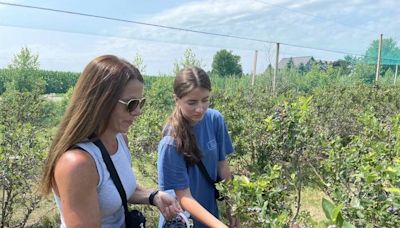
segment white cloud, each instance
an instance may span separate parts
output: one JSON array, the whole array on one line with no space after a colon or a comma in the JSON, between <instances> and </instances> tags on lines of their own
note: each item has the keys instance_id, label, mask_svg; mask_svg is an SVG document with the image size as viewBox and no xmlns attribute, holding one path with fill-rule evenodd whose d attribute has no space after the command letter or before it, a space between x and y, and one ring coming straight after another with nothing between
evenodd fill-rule
<instances>
[{"instance_id":1,"label":"white cloud","mask_svg":"<svg viewBox=\"0 0 400 228\"><path fill-rule=\"evenodd\" d=\"M288 0L207 0L187 2L174 8L168 9L144 18L136 18L135 20L154 24L251 38L296 45L356 53L362 53L375 38L382 32L384 36L395 35L400 40L398 21L400 21L399 4L397 0L350 0L346 1L328 0L304 0L300 1ZM210 67L213 54L221 48L233 50L235 54L241 55L245 71L250 72L254 49L259 49L259 69L274 59L273 44L264 43L179 31L129 23L75 17L71 20L60 16L61 24L66 27L61 27L59 23L47 23L45 28L58 29L69 32L93 34L102 36L80 35L72 34L61 37L55 32L45 33L54 40L26 38L23 40L37 49L43 57L43 65L62 68L74 65L79 65L79 69L96 55L108 53L117 54L131 60L137 51L142 55L149 73L155 74L159 72L171 73L174 61L180 58L186 48L192 48L197 55ZM281 50L282 55L313 55L323 59L332 58L341 58L339 54L282 45ZM7 46L7 50L0 48L2 58L8 50L23 43L17 39L12 45ZM2 40L0 35L0 46Z\"/></svg>"},{"instance_id":2,"label":"white cloud","mask_svg":"<svg viewBox=\"0 0 400 228\"><path fill-rule=\"evenodd\" d=\"M379 16L379 20L388 28L392 28L398 25L391 18L400 17L392 14L382 14L395 4L395 0L375 1L368 1L350 0L345 2L330 0L286 1L248 0L227 0L213 1L209 0L186 3L175 8L166 10L143 20L149 23L221 34L232 35L270 41L275 41L283 43L358 54L362 54L372 40L377 38L378 33L373 32L380 29L373 19ZM210 66L213 53L222 48L230 49L237 53L252 53L256 49L263 51L267 56L267 49L271 44L240 40L232 38L220 37L138 25L120 26L120 36L141 40L155 41L146 43L147 47L141 46L140 50L148 60L148 55L158 55L157 48L147 48L153 46L162 47L165 59L160 61L171 63L171 59L178 59L186 47L208 50L208 52L203 52ZM291 47L283 45L281 49L282 53L290 53L294 55L316 55L323 59L340 58L341 54L326 52L310 49ZM111 49L126 45L115 39L108 44ZM242 58L245 65L252 60ZM248 72L252 67L244 67Z\"/></svg>"}]
</instances>

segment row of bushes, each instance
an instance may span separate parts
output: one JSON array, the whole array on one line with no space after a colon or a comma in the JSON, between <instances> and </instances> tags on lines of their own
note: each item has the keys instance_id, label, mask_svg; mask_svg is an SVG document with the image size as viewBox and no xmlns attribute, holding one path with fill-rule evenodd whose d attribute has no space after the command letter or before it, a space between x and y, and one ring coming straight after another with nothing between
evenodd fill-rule
<instances>
[{"instance_id":1,"label":"row of bushes","mask_svg":"<svg viewBox=\"0 0 400 228\"><path fill-rule=\"evenodd\" d=\"M349 80L345 84L342 76L328 71L320 72L321 77L313 70L302 79L317 83L294 87L279 87L274 94L268 84L268 76L257 78L255 87L250 87L250 78L223 78L212 77L213 91L210 106L221 111L225 117L237 152L231 159L235 171L240 177L228 186L220 186L233 200L232 205L237 214L242 217L245 226L283 227L295 220L310 227L316 224L310 216L291 208L299 202L303 186L311 186L325 192L338 206L338 212L328 218L328 223L344 224L343 219L358 226L398 226L399 197L397 193L399 187L399 135L400 87L383 84L368 85L356 80ZM25 226L30 213L25 213L26 217L18 217L20 210L31 212L40 205L32 184L36 182L53 131L65 108L66 100L55 102L44 100L39 91L18 91L10 87L2 96L0 103L0 113L2 117L0 123L0 170L6 170L1 175L1 189L5 196L2 200L2 226ZM141 179L155 186L156 166L156 149L162 127L173 106L172 91L172 77L146 77L146 95L148 99L144 113L130 130L129 136L136 172ZM156 213L149 217L149 224L156 224Z\"/></svg>"},{"instance_id":2,"label":"row of bushes","mask_svg":"<svg viewBox=\"0 0 400 228\"><path fill-rule=\"evenodd\" d=\"M19 86L21 88L28 88L27 91L29 91L30 85L33 81L42 81L45 86L43 93L47 94L54 93L66 93L69 88L73 87L76 83L79 77L79 73L67 72L57 71L37 70L33 73L31 69L29 72L23 72L19 70L13 69L0 69L0 94L4 93L6 89L6 84L16 80L16 79L20 81Z\"/></svg>"},{"instance_id":3,"label":"row of bushes","mask_svg":"<svg viewBox=\"0 0 400 228\"><path fill-rule=\"evenodd\" d=\"M315 87L311 90L303 91L291 89L276 95L261 85L251 88L242 79L230 78L228 83L235 85L235 89L217 87L213 89L211 106L221 111L225 116L237 153L230 159L239 178L233 182L219 187L232 199L232 205L246 226L264 227L285 227L295 220L307 227L320 227L308 213L300 213L292 207L300 202L302 189L309 186L325 193L335 204L325 203L327 217L326 224L365 226L370 227L376 226L395 227L400 225L398 219L399 207L400 169L399 162L400 156L399 139L400 87L380 84L369 85L359 82L345 84L339 83ZM161 101L149 103L144 114L132 128L130 134L130 142L136 157L135 166L148 180L155 176L155 165L149 169L148 164L155 164L155 153L160 131L172 107L171 91L168 85L172 85L172 79L165 78L149 87L146 93L152 100ZM213 82L223 80L214 77ZM337 212L333 213L335 207Z\"/></svg>"}]
</instances>

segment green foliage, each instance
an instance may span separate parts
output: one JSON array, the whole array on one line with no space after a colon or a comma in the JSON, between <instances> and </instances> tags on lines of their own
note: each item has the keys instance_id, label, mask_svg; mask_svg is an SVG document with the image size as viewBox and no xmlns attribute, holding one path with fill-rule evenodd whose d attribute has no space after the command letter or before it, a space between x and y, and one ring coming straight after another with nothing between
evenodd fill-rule
<instances>
[{"instance_id":1,"label":"green foliage","mask_svg":"<svg viewBox=\"0 0 400 228\"><path fill-rule=\"evenodd\" d=\"M7 69L0 69L0 94L6 90L6 86L13 87L17 90L23 92L29 92L35 90L41 93L64 93L75 84L80 74L68 72L48 71L39 69L38 55L33 55L28 48L22 48L20 52L15 57Z\"/></svg>"},{"instance_id":2,"label":"green foliage","mask_svg":"<svg viewBox=\"0 0 400 228\"><path fill-rule=\"evenodd\" d=\"M12 87L21 92L30 92L36 90L40 93L64 93L75 84L80 74L68 72L49 71L39 70L39 56L31 53L30 49L24 46L18 54L16 54L7 69L0 69L0 95L5 91L7 86Z\"/></svg>"},{"instance_id":3,"label":"green foliage","mask_svg":"<svg viewBox=\"0 0 400 228\"><path fill-rule=\"evenodd\" d=\"M79 77L79 73L67 72L53 71L39 70L38 74L39 74L41 78L45 81L45 89L44 93L46 94L55 93L66 93L69 89L75 85Z\"/></svg>"},{"instance_id":4,"label":"green foliage","mask_svg":"<svg viewBox=\"0 0 400 228\"><path fill-rule=\"evenodd\" d=\"M8 75L9 75L8 71L12 71L9 69L0 69L0 96L3 92L4 93L6 85L7 84L9 80L8 79Z\"/></svg>"},{"instance_id":5,"label":"green foliage","mask_svg":"<svg viewBox=\"0 0 400 228\"><path fill-rule=\"evenodd\" d=\"M387 38L382 40L381 62L382 64L387 65L393 65L400 64L400 48L394 39L390 38ZM378 55L379 40L374 40L370 45L365 54L365 56L364 61L369 64L376 64Z\"/></svg>"},{"instance_id":6,"label":"green foliage","mask_svg":"<svg viewBox=\"0 0 400 228\"><path fill-rule=\"evenodd\" d=\"M52 116L45 112L45 102L40 95L43 90L43 81L37 78L38 62L38 56L30 53L29 49L23 48L10 65L8 71L10 80L7 84L6 89L0 100L0 146L0 191L2 192L1 205L1 227L23 227L26 223L33 210L39 205L41 195L37 194L35 185L37 181L41 164L44 158L44 152L47 147L49 135L47 133L45 124L47 119Z\"/></svg>"},{"instance_id":7,"label":"green foliage","mask_svg":"<svg viewBox=\"0 0 400 228\"><path fill-rule=\"evenodd\" d=\"M41 79L38 72L39 68L38 55L33 55L28 48L24 47L18 54L14 56L14 58L11 63L8 67L9 71L5 71L9 74L5 77L9 78L9 87L12 87L21 92L36 91L42 93L44 90L44 82L42 78Z\"/></svg>"},{"instance_id":8,"label":"green foliage","mask_svg":"<svg viewBox=\"0 0 400 228\"><path fill-rule=\"evenodd\" d=\"M136 52L135 56L132 63L140 72L143 76L145 74L146 70L146 65L144 63L142 56L141 57L140 53Z\"/></svg>"},{"instance_id":9,"label":"green foliage","mask_svg":"<svg viewBox=\"0 0 400 228\"><path fill-rule=\"evenodd\" d=\"M146 85L145 95L147 99L146 101L146 105L145 109L149 109L146 107L150 107L156 109L162 110L166 109L167 110L171 110L174 105L173 96L173 83L174 77L165 77L162 76L158 77L145 77L145 87Z\"/></svg>"},{"instance_id":10,"label":"green foliage","mask_svg":"<svg viewBox=\"0 0 400 228\"><path fill-rule=\"evenodd\" d=\"M268 172L264 169L272 164L280 164L282 168L282 177L286 180L290 180L289 186L294 186L297 193L302 189L299 180L304 181L303 186L308 185L322 181L321 189L336 201L341 202L350 202L351 198L347 192L339 190L349 182L349 178L345 178L344 174L349 174L363 163L358 160L350 162L349 158L360 157L359 153L353 154L348 154L340 148L353 143L353 138L358 135L362 135L363 126L356 118L371 109L386 126L398 126L388 121L390 116L400 112L399 87L393 87L377 85L371 86L360 84L346 86L338 85L331 87L321 88L323 83L314 89L312 101L307 97L296 99L299 95L288 92L279 97L275 98L265 93L253 93L239 90L214 92L212 103L225 115L234 142L237 156L234 157L233 162L236 172L248 175L247 171L251 171L258 175L262 175ZM343 218L354 224L379 224L383 226L397 226L393 219L398 210L398 205L393 203L386 207L375 207L371 210L372 205L365 205L360 213L376 216L361 221L348 212L353 210L345 203L342 212ZM388 196L386 202L398 202L398 182L392 182ZM365 189L361 195L357 194L361 198L370 195L379 194L379 188L367 188L371 184L363 183ZM339 164L349 168L343 170L333 169L329 171L322 171L320 164ZM363 142L351 152L373 149L369 143ZM393 156L391 147L381 150L380 147L373 150L380 151L388 158ZM377 133L382 140L390 141L398 144L398 139L387 139L388 134ZM333 161L325 159L331 151L340 156ZM338 136L343 137L334 146L326 143ZM391 217L379 217L385 215L387 209L396 213ZM308 227L311 222L305 217L300 214L302 220ZM398 166L392 164L390 170L398 170ZM333 183L324 179L333 178L338 181ZM365 129L376 129L372 124ZM378 176L384 176L389 174L378 173ZM382 155L374 159L381 161ZM368 201L376 205L377 200ZM265 128L261 123L264 118ZM302 168L299 176L298 167ZM392 172L392 178L397 177ZM380 215L376 211L383 211ZM333 194L341 197L335 198ZM374 141L370 138L368 142Z\"/></svg>"},{"instance_id":11,"label":"green foliage","mask_svg":"<svg viewBox=\"0 0 400 228\"><path fill-rule=\"evenodd\" d=\"M315 116L312 120L313 127L323 133L329 138L341 137L343 143L347 143L350 139L352 135L356 135L360 132L361 126L357 119L360 114L370 110L374 112L378 118L384 121L399 112L400 108L400 101L398 98L400 95L399 87L391 86L381 86L377 85L373 86L369 86L360 83L352 86L332 86L331 88L323 89L319 89L314 92L313 113Z\"/></svg>"},{"instance_id":12,"label":"green foliage","mask_svg":"<svg viewBox=\"0 0 400 228\"><path fill-rule=\"evenodd\" d=\"M224 49L222 49L215 54L213 58L212 67L212 74L218 75L223 77L232 75L241 76L243 72L242 71L242 67L240 63L240 56L235 55L230 51L228 51Z\"/></svg>"},{"instance_id":13,"label":"green foliage","mask_svg":"<svg viewBox=\"0 0 400 228\"><path fill-rule=\"evenodd\" d=\"M284 102L282 106L277 107L274 114L265 119L265 128L268 141L267 148L271 156L265 157L264 153L257 154L257 163L264 165L271 164L281 164L284 168L283 175L285 179L290 180L296 194L296 212L293 220L296 221L300 211L300 204L302 187L307 180L310 173L308 163L315 163L315 159L311 154L318 148L318 144L315 140L314 135L315 133L310 124L311 120L310 104L313 97L300 97L297 101L290 103Z\"/></svg>"},{"instance_id":14,"label":"green foliage","mask_svg":"<svg viewBox=\"0 0 400 228\"><path fill-rule=\"evenodd\" d=\"M397 115L391 123L382 123L371 114L367 113L358 118L363 125L363 130L358 134L353 136L350 142L343 146L340 138L326 142L327 149L323 152L327 159L321 161L320 173L321 183L323 183L325 191L331 198L338 202L344 202L343 215L350 221L357 226L363 226L370 224L381 227L398 227L400 224L398 217L398 196L395 192L399 187L398 175L399 165L397 161L400 156L398 145L399 145L399 115ZM386 191L393 188L394 192Z\"/></svg>"},{"instance_id":15,"label":"green foliage","mask_svg":"<svg viewBox=\"0 0 400 228\"><path fill-rule=\"evenodd\" d=\"M30 215L40 202L40 196L36 191L36 184L40 171L40 167L44 158L44 152L47 148L49 135L43 125L45 119L50 116L45 116L43 109L44 101L40 98L39 94L31 92L21 92L14 90L7 90L3 95L0 101L0 114L2 117L0 121L0 168L1 172L0 181L0 190L2 191L1 206L2 213L1 222L1 227L23 227ZM22 211L22 217L16 216Z\"/></svg>"},{"instance_id":16,"label":"green foliage","mask_svg":"<svg viewBox=\"0 0 400 228\"><path fill-rule=\"evenodd\" d=\"M195 66L200 68L204 68L205 66L202 62L202 61L198 59L192 49L189 48L185 50L183 58L178 62L176 61L174 65L174 69L173 71L175 76L182 68L189 67Z\"/></svg>"},{"instance_id":17,"label":"green foliage","mask_svg":"<svg viewBox=\"0 0 400 228\"><path fill-rule=\"evenodd\" d=\"M15 85L16 83L16 88L26 88L18 90L30 91L33 89L32 86L38 84L40 92L45 94L56 93L67 93L68 89L75 85L79 77L79 73L65 72L55 71L39 70L22 70L24 71L13 69L0 69L0 94L2 94L5 90L6 85L11 83L13 80ZM32 80L38 80L38 82L32 84ZM14 82L19 81L21 82Z\"/></svg>"},{"instance_id":18,"label":"green foliage","mask_svg":"<svg viewBox=\"0 0 400 228\"><path fill-rule=\"evenodd\" d=\"M290 103L284 101L283 105L275 108L275 113L265 119L265 129L268 141L267 150L274 156L263 157L264 153L261 153L256 156L257 163L262 167L272 162L275 163L282 163L287 170L286 176L290 176L294 172L296 172L302 169L308 157L307 152L314 149L312 141L313 133L312 129L309 126L310 119L309 108L311 100L311 97L300 97L298 101Z\"/></svg>"},{"instance_id":19,"label":"green foliage","mask_svg":"<svg viewBox=\"0 0 400 228\"><path fill-rule=\"evenodd\" d=\"M361 64L357 64L355 67L354 71L351 74L351 76L365 83L372 84L375 80L375 73L376 67L375 65Z\"/></svg>"},{"instance_id":20,"label":"green foliage","mask_svg":"<svg viewBox=\"0 0 400 228\"><path fill-rule=\"evenodd\" d=\"M345 63L326 67L325 63L315 64L305 72L295 69L279 72L276 94L269 93L270 74L255 78L259 83L250 88L250 77L211 77L213 88L210 107L218 109L224 116L237 153L229 158L234 172L239 175L231 182L222 184L219 188L231 199L230 203L236 214L240 216L244 227L287 227L295 222L303 227L323 227L333 225L345 227L346 221L359 227L399 227L400 199L400 129L400 90L398 86L391 86L392 69L386 74L388 79L370 85L374 80L374 66L360 64L357 59L345 59ZM49 142L50 134L63 114L73 86L80 75L74 73L41 71L35 67L34 55L27 55L26 49L21 56L33 60L28 62L34 70L20 71L27 65L18 60L12 66L22 66L0 70L0 89L7 90L0 99L0 151L1 189L6 197L15 195L13 202L11 198L2 198L3 226L23 226L39 199L32 184L35 182ZM162 127L174 104L172 97L173 77L145 77L145 95L147 99L143 114L132 127L128 135L135 171L140 183L152 187L156 187L156 151ZM323 225L306 211L298 212L304 206L299 203L304 186L322 191L334 202L340 202L340 206L326 203L320 210L327 212L327 223ZM51 91L67 92L64 99L56 102L47 102L41 94ZM150 226L157 224L158 212L144 205L141 209L148 217ZM183 63L196 62L194 54L188 51ZM58 225L51 216L43 220L43 224ZM47 83L28 84L37 77L43 79ZM7 193L6 189L12 189L12 193ZM27 81L21 74L28 75Z\"/></svg>"},{"instance_id":21,"label":"green foliage","mask_svg":"<svg viewBox=\"0 0 400 228\"><path fill-rule=\"evenodd\" d=\"M245 176L237 176L231 181L227 183L222 182L217 185L217 189L229 200L227 201L231 208L233 213L240 218L241 226L246 227L263 227L267 228L274 227L289 227L291 212L290 206L287 202L290 193L286 190L285 185L281 178L281 168L278 166L273 166L260 175L253 174L250 179Z\"/></svg>"},{"instance_id":22,"label":"green foliage","mask_svg":"<svg viewBox=\"0 0 400 228\"><path fill-rule=\"evenodd\" d=\"M285 67L285 68L289 70L295 68L295 66L292 58L289 58L289 60Z\"/></svg>"},{"instance_id":23,"label":"green foliage","mask_svg":"<svg viewBox=\"0 0 400 228\"><path fill-rule=\"evenodd\" d=\"M354 228L356 227L343 219L342 215L341 210L343 207L343 205L335 205L328 200L324 198L322 200L322 207L327 219L328 219L325 223L328 227L333 226L339 228Z\"/></svg>"},{"instance_id":24,"label":"green foliage","mask_svg":"<svg viewBox=\"0 0 400 228\"><path fill-rule=\"evenodd\" d=\"M34 69L38 70L39 68L39 56L31 53L30 49L26 47L23 47L18 54L14 55L14 57L12 61L9 65L8 68L11 69L19 69L17 70L24 69Z\"/></svg>"}]
</instances>

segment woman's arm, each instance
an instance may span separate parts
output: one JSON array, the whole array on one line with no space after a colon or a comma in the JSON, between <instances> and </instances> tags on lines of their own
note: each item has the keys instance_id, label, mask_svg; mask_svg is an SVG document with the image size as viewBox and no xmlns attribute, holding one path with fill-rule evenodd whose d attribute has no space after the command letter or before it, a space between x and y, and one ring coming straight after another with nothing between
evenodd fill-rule
<instances>
[{"instance_id":1,"label":"woman's arm","mask_svg":"<svg viewBox=\"0 0 400 228\"><path fill-rule=\"evenodd\" d=\"M197 220L210 227L228 227L225 225L204 208L193 198L189 189L190 188L185 188L187 189L179 190L175 189L175 193L181 206L186 210Z\"/></svg>"},{"instance_id":2,"label":"woman's arm","mask_svg":"<svg viewBox=\"0 0 400 228\"><path fill-rule=\"evenodd\" d=\"M55 181L54 192L60 197L64 219L67 227L101 227L101 216L96 188L99 181L99 177L97 171L95 163L89 154L79 149L74 149L64 153L57 162L54 175Z\"/></svg>"},{"instance_id":3,"label":"woman's arm","mask_svg":"<svg viewBox=\"0 0 400 228\"><path fill-rule=\"evenodd\" d=\"M166 219L170 219L174 217L178 212L182 212L183 211L178 202L174 197L164 192L160 191L158 191L158 193L154 195L153 203L161 212ZM149 198L150 196L154 191L150 189L146 189L142 187L138 186L137 187L133 195L129 198L128 202L130 203L143 204L149 204Z\"/></svg>"},{"instance_id":4,"label":"woman's arm","mask_svg":"<svg viewBox=\"0 0 400 228\"><path fill-rule=\"evenodd\" d=\"M137 184L135 192L132 195L128 200L129 203L134 204L149 204L149 197L153 190L144 188L138 185Z\"/></svg>"},{"instance_id":5,"label":"woman's arm","mask_svg":"<svg viewBox=\"0 0 400 228\"><path fill-rule=\"evenodd\" d=\"M164 192L160 191L154 196L153 202L156 207L160 210L164 217L169 219L174 217L178 212L182 212L182 208L181 207L175 198ZM137 184L136 189L134 193L128 200L129 203L135 204L150 204L149 199L150 195L155 191L151 189L146 189L142 187ZM126 134L123 134L123 137L128 148L129 148L129 146L128 139Z\"/></svg>"}]
</instances>

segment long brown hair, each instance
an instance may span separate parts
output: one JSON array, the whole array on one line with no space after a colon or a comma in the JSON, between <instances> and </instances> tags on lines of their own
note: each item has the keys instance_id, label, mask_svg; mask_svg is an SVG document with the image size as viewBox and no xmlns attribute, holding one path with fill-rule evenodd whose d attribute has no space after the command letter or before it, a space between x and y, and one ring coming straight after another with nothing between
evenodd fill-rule
<instances>
[{"instance_id":1,"label":"long brown hair","mask_svg":"<svg viewBox=\"0 0 400 228\"><path fill-rule=\"evenodd\" d=\"M195 136L190 125L190 121L183 116L181 109L177 104L167 122L169 131L168 134L172 135L176 142L177 151L183 154L186 161L191 165L197 163L201 158L201 153L197 145ZM211 84L210 79L206 72L200 68L196 67L188 67L190 68L185 68L177 73L174 83L173 89L174 93L177 98L182 98L196 88L203 88L211 91ZM166 132L162 133L166 135Z\"/></svg>"},{"instance_id":2,"label":"long brown hair","mask_svg":"<svg viewBox=\"0 0 400 228\"><path fill-rule=\"evenodd\" d=\"M50 192L55 183L54 176L54 170L57 162L61 155L78 143L88 139L93 135L100 135L105 132L108 123L111 116L111 113L118 101L128 81L137 79L144 84L143 78L139 71L131 64L125 60L112 55L104 55L96 58L89 63L81 74L72 95L69 105L59 126L56 134L52 142L44 168L42 179L42 191L46 196Z\"/></svg>"}]
</instances>

